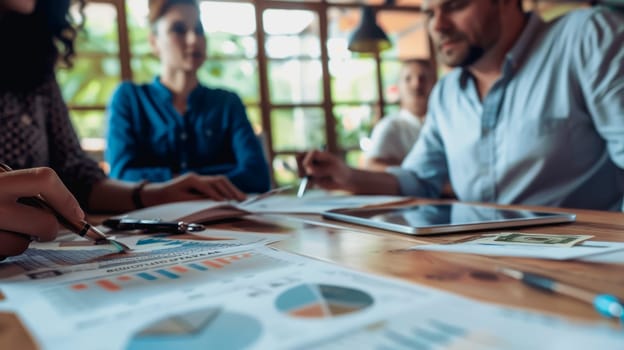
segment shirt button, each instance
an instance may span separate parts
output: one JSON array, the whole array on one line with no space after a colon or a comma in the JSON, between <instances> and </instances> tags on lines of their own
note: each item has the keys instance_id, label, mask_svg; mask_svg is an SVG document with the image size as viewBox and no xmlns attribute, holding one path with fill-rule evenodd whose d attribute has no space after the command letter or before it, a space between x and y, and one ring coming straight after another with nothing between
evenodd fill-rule
<instances>
[{"instance_id":1,"label":"shirt button","mask_svg":"<svg viewBox=\"0 0 624 350\"><path fill-rule=\"evenodd\" d=\"M180 134L180 139L182 140L186 140L187 138L187 133L183 132Z\"/></svg>"},{"instance_id":2,"label":"shirt button","mask_svg":"<svg viewBox=\"0 0 624 350\"><path fill-rule=\"evenodd\" d=\"M213 133L211 129L206 129L205 131L205 135L209 137L212 136Z\"/></svg>"},{"instance_id":3,"label":"shirt button","mask_svg":"<svg viewBox=\"0 0 624 350\"><path fill-rule=\"evenodd\" d=\"M32 124L32 118L27 114L23 114L21 117L21 123L25 125L29 125Z\"/></svg>"}]
</instances>

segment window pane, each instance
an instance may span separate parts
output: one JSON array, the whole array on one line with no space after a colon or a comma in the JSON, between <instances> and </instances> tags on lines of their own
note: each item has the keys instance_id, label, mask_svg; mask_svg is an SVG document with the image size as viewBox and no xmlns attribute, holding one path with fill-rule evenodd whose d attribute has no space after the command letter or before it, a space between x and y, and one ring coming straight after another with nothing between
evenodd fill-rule
<instances>
[{"instance_id":1,"label":"window pane","mask_svg":"<svg viewBox=\"0 0 624 350\"><path fill-rule=\"evenodd\" d=\"M359 101L372 102L377 100L377 88L375 68L375 63L373 59L363 58L357 59L330 59L329 64L329 68L331 79L332 93L332 97L335 102L346 102Z\"/></svg>"},{"instance_id":2,"label":"window pane","mask_svg":"<svg viewBox=\"0 0 624 350\"><path fill-rule=\"evenodd\" d=\"M267 57L272 58L306 57L319 58L320 56L319 29L318 16L314 12L303 10L286 10L270 9L263 12L264 30L267 35L266 46Z\"/></svg>"},{"instance_id":3,"label":"window pane","mask_svg":"<svg viewBox=\"0 0 624 350\"><path fill-rule=\"evenodd\" d=\"M336 106L334 109L334 114L336 118L336 129L340 147L344 149L356 148L360 148L360 144L361 140L369 135L372 127L374 111L370 105L362 105L358 106Z\"/></svg>"},{"instance_id":4,"label":"window pane","mask_svg":"<svg viewBox=\"0 0 624 350\"><path fill-rule=\"evenodd\" d=\"M236 34L219 32L215 32L213 33L207 33L207 50L208 58L222 58L226 57L241 58L255 58L257 55L257 47L255 38L251 36L241 36Z\"/></svg>"},{"instance_id":5,"label":"window pane","mask_svg":"<svg viewBox=\"0 0 624 350\"><path fill-rule=\"evenodd\" d=\"M271 112L271 119L273 142L273 146L276 151L301 151L313 148L320 148L326 144L325 133L325 123L323 110L320 108L295 108L293 109L276 109Z\"/></svg>"},{"instance_id":6,"label":"window pane","mask_svg":"<svg viewBox=\"0 0 624 350\"><path fill-rule=\"evenodd\" d=\"M255 103L259 102L259 79L256 61L242 60L208 60L198 72L199 79L202 83L212 87L224 88L237 93L245 103Z\"/></svg>"},{"instance_id":7,"label":"window pane","mask_svg":"<svg viewBox=\"0 0 624 350\"><path fill-rule=\"evenodd\" d=\"M260 108L257 106L246 106L246 112L249 120L252 125L254 131L257 135L262 134L264 130L262 125L261 114Z\"/></svg>"},{"instance_id":8,"label":"window pane","mask_svg":"<svg viewBox=\"0 0 624 350\"><path fill-rule=\"evenodd\" d=\"M345 159L347 165L358 168L363 168L365 165L365 155L363 151L356 149L357 150L353 150L346 152Z\"/></svg>"},{"instance_id":9,"label":"window pane","mask_svg":"<svg viewBox=\"0 0 624 350\"><path fill-rule=\"evenodd\" d=\"M384 99L386 103L398 103L399 99L398 83L399 79L400 70L402 65L400 61L393 61L386 61L382 62L382 69L383 91Z\"/></svg>"},{"instance_id":10,"label":"window pane","mask_svg":"<svg viewBox=\"0 0 624 350\"><path fill-rule=\"evenodd\" d=\"M147 19L148 13L148 0L133 0L131 1L125 1L127 14L127 19L131 51L133 55L144 55L152 52L149 44L148 35L150 30Z\"/></svg>"},{"instance_id":11,"label":"window pane","mask_svg":"<svg viewBox=\"0 0 624 350\"><path fill-rule=\"evenodd\" d=\"M119 52L117 24L117 13L115 8L112 4L96 3L90 3L85 6L85 21L84 32L79 31L76 45L78 53L93 52L115 54ZM74 13L78 10L75 5L72 9Z\"/></svg>"},{"instance_id":12,"label":"window pane","mask_svg":"<svg viewBox=\"0 0 624 350\"><path fill-rule=\"evenodd\" d=\"M298 174L296 173L297 165L296 160L294 155L276 155L273 161L273 168L274 176L276 183L280 186L297 183L299 180Z\"/></svg>"},{"instance_id":13,"label":"window pane","mask_svg":"<svg viewBox=\"0 0 624 350\"><path fill-rule=\"evenodd\" d=\"M254 34L256 26L254 5L246 3L238 3L214 1L201 1L200 6L202 23L207 33L213 33L220 32L238 35L239 36L249 36Z\"/></svg>"},{"instance_id":14,"label":"window pane","mask_svg":"<svg viewBox=\"0 0 624 350\"><path fill-rule=\"evenodd\" d=\"M74 67L70 70L59 70L57 75L64 99L70 105L106 105L113 91L120 82L120 65L117 57L96 56L88 57L84 55L74 60Z\"/></svg>"},{"instance_id":15,"label":"window pane","mask_svg":"<svg viewBox=\"0 0 624 350\"><path fill-rule=\"evenodd\" d=\"M151 82L158 73L160 65L158 60L152 56L147 55L143 56L135 57L131 59L131 66L133 74L133 81L140 83L144 83Z\"/></svg>"},{"instance_id":16,"label":"window pane","mask_svg":"<svg viewBox=\"0 0 624 350\"><path fill-rule=\"evenodd\" d=\"M271 103L320 103L322 100L322 70L320 61L286 60L288 61L270 61L268 64L268 69Z\"/></svg>"},{"instance_id":17,"label":"window pane","mask_svg":"<svg viewBox=\"0 0 624 350\"><path fill-rule=\"evenodd\" d=\"M104 110L82 111L77 111L75 110L70 112L70 116L75 129L80 139L104 139L105 135L106 121L106 114ZM92 149L97 147L87 147ZM87 144L94 144L92 142Z\"/></svg>"}]
</instances>

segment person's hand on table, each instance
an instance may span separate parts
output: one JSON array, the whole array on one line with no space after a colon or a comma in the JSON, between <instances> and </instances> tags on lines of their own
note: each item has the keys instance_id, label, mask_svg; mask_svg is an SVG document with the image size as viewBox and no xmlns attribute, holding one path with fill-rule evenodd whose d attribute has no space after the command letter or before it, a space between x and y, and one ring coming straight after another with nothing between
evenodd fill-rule
<instances>
[{"instance_id":1,"label":"person's hand on table","mask_svg":"<svg viewBox=\"0 0 624 350\"><path fill-rule=\"evenodd\" d=\"M235 186L224 176L211 176L199 175L192 173L188 173L177 177L169 181L160 183L150 183L145 186L141 192L141 200L145 206L150 206L167 202L206 199L212 199L217 201L228 200L243 201L247 196Z\"/></svg>"}]
</instances>

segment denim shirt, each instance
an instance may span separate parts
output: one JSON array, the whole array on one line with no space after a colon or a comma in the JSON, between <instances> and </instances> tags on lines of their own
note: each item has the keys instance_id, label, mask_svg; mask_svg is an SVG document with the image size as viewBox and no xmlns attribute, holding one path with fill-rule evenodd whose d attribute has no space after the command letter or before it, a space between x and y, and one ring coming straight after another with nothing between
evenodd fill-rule
<instances>
[{"instance_id":1,"label":"denim shirt","mask_svg":"<svg viewBox=\"0 0 624 350\"><path fill-rule=\"evenodd\" d=\"M430 97L428 115L420 137L400 167L387 169L397 177L403 194L437 198L444 180L450 180L459 200L609 210L620 210L624 193L624 51L624 16L599 7L575 11L553 22L545 23L536 15L531 14L524 30L504 60L501 76L484 99L480 99L474 80L466 69L455 69L438 82Z\"/></svg>"},{"instance_id":2,"label":"denim shirt","mask_svg":"<svg viewBox=\"0 0 624 350\"><path fill-rule=\"evenodd\" d=\"M253 131L240 98L234 93L219 89L214 89L199 85L189 95L186 114L180 115L173 106L172 94L157 78L150 84L139 85L128 82L122 83L115 93L109 106L109 121L106 158L111 167L110 176L117 179L135 181L143 179L156 182L169 180L176 174L192 172L204 175L224 175L241 190L247 192L264 192L270 188L269 170L262 147Z\"/></svg>"}]
</instances>

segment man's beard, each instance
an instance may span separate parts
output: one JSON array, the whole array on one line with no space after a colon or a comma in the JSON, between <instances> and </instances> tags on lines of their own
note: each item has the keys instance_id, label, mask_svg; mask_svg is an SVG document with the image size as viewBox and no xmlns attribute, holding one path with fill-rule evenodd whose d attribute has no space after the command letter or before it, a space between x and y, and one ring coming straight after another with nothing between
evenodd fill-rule
<instances>
[{"instance_id":1,"label":"man's beard","mask_svg":"<svg viewBox=\"0 0 624 350\"><path fill-rule=\"evenodd\" d=\"M438 53L438 57L442 63L448 66L453 67L460 67L464 68L470 66L476 62L484 55L485 51L483 47L472 45L470 45L467 51L463 57L459 57L454 55L447 56L440 52Z\"/></svg>"},{"instance_id":2,"label":"man's beard","mask_svg":"<svg viewBox=\"0 0 624 350\"><path fill-rule=\"evenodd\" d=\"M471 45L468 50L467 54L461 62L457 64L457 66L465 68L473 64L480 59L483 55L485 51L483 47L482 47Z\"/></svg>"}]
</instances>

